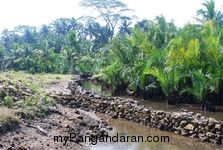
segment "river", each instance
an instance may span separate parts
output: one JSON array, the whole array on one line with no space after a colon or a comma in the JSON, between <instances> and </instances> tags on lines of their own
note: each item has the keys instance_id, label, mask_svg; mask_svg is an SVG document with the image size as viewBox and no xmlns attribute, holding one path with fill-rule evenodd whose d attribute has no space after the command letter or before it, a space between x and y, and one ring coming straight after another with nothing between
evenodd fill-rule
<instances>
[{"instance_id":1,"label":"river","mask_svg":"<svg viewBox=\"0 0 223 150\"><path fill-rule=\"evenodd\" d=\"M93 150L146 150L201 150L223 150L223 145L214 145L209 143L205 143L199 142L199 139L194 139L177 135L174 133L163 131L136 123L128 121L124 119L113 119L109 116L105 114L97 113L97 115L110 122L109 125L113 127L113 131L109 131L109 136L116 136L117 134L120 136L143 136L143 140L149 136L153 137L156 136L160 137L165 136L169 136L169 142L112 142L100 142L95 145L92 145L91 148ZM223 120L222 112L207 112L198 110L198 108L192 105L168 105L164 102L158 102L146 100L142 101L143 100L136 99L143 105L147 107L151 107L155 109L169 111L178 111L182 108L186 109L190 111L201 113L203 115L207 116L212 117L218 120ZM107 95L111 95L110 91L101 91L101 86L93 83L89 81L84 81L82 85L86 90L92 91L96 93Z\"/></svg>"}]
</instances>

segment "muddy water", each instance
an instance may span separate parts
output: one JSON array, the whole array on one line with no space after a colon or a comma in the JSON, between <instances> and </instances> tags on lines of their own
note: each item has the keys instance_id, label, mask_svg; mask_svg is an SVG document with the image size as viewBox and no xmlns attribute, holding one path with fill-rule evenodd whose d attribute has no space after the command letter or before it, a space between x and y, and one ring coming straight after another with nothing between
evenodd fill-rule
<instances>
[{"instance_id":1,"label":"muddy water","mask_svg":"<svg viewBox=\"0 0 223 150\"><path fill-rule=\"evenodd\" d=\"M90 81L86 80L88 81L83 81L82 84L83 87L87 90L91 91L95 93L106 95L111 95L111 92L107 90L102 90L101 85L96 83L94 83L89 80Z\"/></svg>"},{"instance_id":2,"label":"muddy water","mask_svg":"<svg viewBox=\"0 0 223 150\"><path fill-rule=\"evenodd\" d=\"M110 144L110 141L106 142L98 142L97 145L91 146L91 150L223 150L223 146L221 145L213 145L209 143L204 143L198 142L198 139L194 139L187 137L180 136L170 132L168 132L142 125L122 119L112 119L111 117L104 114L97 113L97 115L110 122L109 125L113 127L113 131L109 131L109 136L117 136L117 132L119 136L124 136L143 136L143 140L147 140L147 136L159 136L157 137L165 136L169 136L169 142L159 142L130 142L132 141L126 142L111 142Z\"/></svg>"},{"instance_id":3,"label":"muddy water","mask_svg":"<svg viewBox=\"0 0 223 150\"><path fill-rule=\"evenodd\" d=\"M186 137L180 136L170 132L162 131L157 129L142 125L122 119L112 119L111 117L104 114L97 113L97 115L105 119L110 121L109 125L113 127L113 131L109 131L109 136L117 136L118 133L119 136L143 136L143 140L145 141L148 136L159 136L157 137L165 136L169 136L169 142L131 142L132 141L124 142L99 142L95 145L90 147L93 150L189 150L212 150L214 149L219 150L223 150L223 145L213 145L209 143L204 143L198 142L198 139L193 139ZM155 109L170 111L179 111L182 107L187 110L201 113L201 114L215 118L219 120L223 120L223 112L215 112L213 113L200 111L195 107L184 105L171 106L166 104L165 102L157 102L145 100L146 101L140 101L140 105L141 104L147 107L151 107ZM88 90L101 94L112 95L107 90L106 93L101 93L101 85L96 85L93 83L88 81L83 83L83 87Z\"/></svg>"},{"instance_id":4,"label":"muddy water","mask_svg":"<svg viewBox=\"0 0 223 150\"><path fill-rule=\"evenodd\" d=\"M181 108L183 108L189 111L193 111L194 112L199 113L205 116L214 118L218 120L222 120L223 122L223 112L212 112L199 110L199 106L190 105L186 104L170 105L169 105L164 101L160 102L148 100L140 100L136 98L132 97L125 97L127 98L131 98L139 101L140 104L145 106L146 107L152 107L152 108L157 110L174 111L180 111ZM106 95L111 95L111 92L109 91L102 91L101 89L101 85L92 83L91 81L84 81L83 83L83 87L88 90L92 91L92 92L101 94Z\"/></svg>"},{"instance_id":5,"label":"muddy water","mask_svg":"<svg viewBox=\"0 0 223 150\"><path fill-rule=\"evenodd\" d=\"M170 105L169 105L165 102L159 102L149 101L143 100L145 101L139 101L141 105L144 105L146 107L152 107L153 109L169 111L180 111L181 108L183 108L189 111L190 111L194 112L199 113L205 116L215 118L217 120L222 120L223 122L223 112L212 112L199 110L199 106L197 106L186 104Z\"/></svg>"}]
</instances>

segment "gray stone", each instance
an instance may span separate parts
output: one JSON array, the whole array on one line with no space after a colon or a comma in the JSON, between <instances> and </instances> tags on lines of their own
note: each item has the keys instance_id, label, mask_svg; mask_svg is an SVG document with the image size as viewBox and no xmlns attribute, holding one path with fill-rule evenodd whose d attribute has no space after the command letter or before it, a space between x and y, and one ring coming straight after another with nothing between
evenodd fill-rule
<instances>
[{"instance_id":1,"label":"gray stone","mask_svg":"<svg viewBox=\"0 0 223 150\"><path fill-rule=\"evenodd\" d=\"M184 136L189 136L189 135L188 131L183 129L182 131L181 129L181 135Z\"/></svg>"},{"instance_id":2,"label":"gray stone","mask_svg":"<svg viewBox=\"0 0 223 150\"><path fill-rule=\"evenodd\" d=\"M180 126L183 127L184 127L188 124L187 121L183 120L182 122L181 120Z\"/></svg>"},{"instance_id":3,"label":"gray stone","mask_svg":"<svg viewBox=\"0 0 223 150\"><path fill-rule=\"evenodd\" d=\"M215 127L214 128L220 131L222 128L221 129L221 124L215 124Z\"/></svg>"},{"instance_id":4,"label":"gray stone","mask_svg":"<svg viewBox=\"0 0 223 150\"><path fill-rule=\"evenodd\" d=\"M213 139L217 136L215 134L210 132L206 132L206 136L212 139Z\"/></svg>"},{"instance_id":5,"label":"gray stone","mask_svg":"<svg viewBox=\"0 0 223 150\"><path fill-rule=\"evenodd\" d=\"M192 131L194 130L194 126L191 124L189 124L185 126L184 129Z\"/></svg>"}]
</instances>

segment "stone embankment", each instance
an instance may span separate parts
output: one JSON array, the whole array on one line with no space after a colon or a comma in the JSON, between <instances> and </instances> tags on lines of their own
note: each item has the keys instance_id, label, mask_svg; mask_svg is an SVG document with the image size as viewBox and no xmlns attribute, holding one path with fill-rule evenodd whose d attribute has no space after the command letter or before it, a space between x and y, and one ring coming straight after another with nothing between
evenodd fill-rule
<instances>
[{"instance_id":1,"label":"stone embankment","mask_svg":"<svg viewBox=\"0 0 223 150\"><path fill-rule=\"evenodd\" d=\"M73 82L69 83L69 88L72 92L72 96L68 95L65 101L62 96L60 102L74 108L80 108L87 111L90 109L101 113L105 113L110 115L114 118L124 118L131 121L163 130L175 133L183 136L187 136L193 138L199 138L203 142L210 142L216 144L223 144L223 121L218 121L212 118L208 118L198 113L190 112L186 110L182 109L178 112L172 112L159 110L155 110L152 108L147 108L142 105L139 105L139 102L131 99L126 99L118 97L108 97L97 94L87 91L82 87L80 85L81 81L80 77L73 77ZM71 99L68 102L67 99Z\"/></svg>"}]
</instances>

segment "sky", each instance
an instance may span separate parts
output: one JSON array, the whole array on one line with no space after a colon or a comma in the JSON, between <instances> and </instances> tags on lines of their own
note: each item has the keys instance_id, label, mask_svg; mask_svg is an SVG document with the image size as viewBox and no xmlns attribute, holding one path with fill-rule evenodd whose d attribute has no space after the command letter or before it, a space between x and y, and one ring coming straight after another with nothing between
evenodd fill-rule
<instances>
[{"instance_id":1,"label":"sky","mask_svg":"<svg viewBox=\"0 0 223 150\"><path fill-rule=\"evenodd\" d=\"M43 24L47 24L52 21L62 17L68 18L72 17L77 18L87 13L89 11L86 9L84 9L78 6L78 3L82 0L0 0L0 31L6 28L12 30L14 26L23 25L40 26ZM139 21L145 18L150 20L154 20L157 15L163 14L165 18L169 21L173 19L175 23L178 27L182 26L186 23L189 22L193 23L195 19L191 18L196 16L196 11L201 8L203 8L201 4L205 1L203 0L119 0L127 4L129 8L135 10L135 15L139 17ZM223 0L215 0L217 10L219 10L223 4Z\"/></svg>"}]
</instances>

